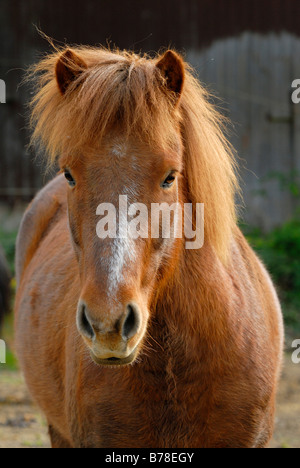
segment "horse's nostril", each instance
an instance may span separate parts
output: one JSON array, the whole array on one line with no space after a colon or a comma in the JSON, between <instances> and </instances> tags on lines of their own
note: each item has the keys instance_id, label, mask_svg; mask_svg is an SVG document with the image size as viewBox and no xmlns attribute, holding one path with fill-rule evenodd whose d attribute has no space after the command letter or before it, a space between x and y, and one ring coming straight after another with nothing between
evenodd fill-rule
<instances>
[{"instance_id":1,"label":"horse's nostril","mask_svg":"<svg viewBox=\"0 0 300 468\"><path fill-rule=\"evenodd\" d=\"M127 340L128 340L134 336L137 332L140 324L140 318L139 313L136 306L135 306L131 304L127 306L127 315L124 321L122 329L122 337Z\"/></svg>"},{"instance_id":2,"label":"horse's nostril","mask_svg":"<svg viewBox=\"0 0 300 468\"><path fill-rule=\"evenodd\" d=\"M82 305L79 318L79 329L87 338L92 339L95 337L95 333L93 328L89 320L87 315L87 311L85 305Z\"/></svg>"}]
</instances>

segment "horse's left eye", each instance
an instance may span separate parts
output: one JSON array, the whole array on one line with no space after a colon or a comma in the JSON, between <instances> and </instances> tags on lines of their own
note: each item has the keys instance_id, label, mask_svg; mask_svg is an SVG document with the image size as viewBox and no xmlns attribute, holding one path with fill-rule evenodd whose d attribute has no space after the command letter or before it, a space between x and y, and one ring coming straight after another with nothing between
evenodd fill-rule
<instances>
[{"instance_id":1,"label":"horse's left eye","mask_svg":"<svg viewBox=\"0 0 300 468\"><path fill-rule=\"evenodd\" d=\"M176 179L176 176L174 172L171 172L168 176L164 181L162 184L162 188L167 189L171 187L174 183Z\"/></svg>"},{"instance_id":2,"label":"horse's left eye","mask_svg":"<svg viewBox=\"0 0 300 468\"><path fill-rule=\"evenodd\" d=\"M75 187L76 183L75 179L74 179L69 170L65 169L67 170L64 170L64 174L66 179L68 182L68 183L72 188Z\"/></svg>"}]
</instances>

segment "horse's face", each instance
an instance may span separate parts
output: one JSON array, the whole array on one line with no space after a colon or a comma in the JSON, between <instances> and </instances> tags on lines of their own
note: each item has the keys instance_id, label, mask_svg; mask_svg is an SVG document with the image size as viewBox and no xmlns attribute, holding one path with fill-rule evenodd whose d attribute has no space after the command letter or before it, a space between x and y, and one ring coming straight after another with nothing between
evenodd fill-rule
<instances>
[{"instance_id":1,"label":"horse's face","mask_svg":"<svg viewBox=\"0 0 300 468\"><path fill-rule=\"evenodd\" d=\"M68 204L70 231L79 266L82 287L77 312L77 327L88 347L95 362L102 365L125 365L134 361L142 347L143 340L146 335L152 301L173 268L182 240L175 237L176 225L176 216L169 213L169 206L182 201L181 175L182 169L182 146L179 131L169 151L160 152L140 143L128 139L126 144L122 135L113 135L103 143L100 150L94 150L70 163L67 158L62 158L60 162L68 183ZM171 236L164 237L161 225L164 219L171 219ZM151 219L152 203L162 204L162 215ZM140 231L141 235L135 235L126 225L134 226L134 219L141 214L141 223L134 232ZM153 231L159 234L153 237Z\"/></svg>"},{"instance_id":2,"label":"horse's face","mask_svg":"<svg viewBox=\"0 0 300 468\"><path fill-rule=\"evenodd\" d=\"M68 191L69 223L74 246L79 263L82 286L77 315L77 326L90 349L95 360L102 364L123 364L131 362L136 356L146 332L149 315L149 307L154 294L161 286L161 281L166 278L172 267L181 240L174 237L175 215L168 216L169 207L181 200L181 185L180 176L182 166L180 146L167 154L159 154L137 145L121 143L121 139L117 139L104 146L97 156L86 158L69 167L63 164L69 186ZM163 238L162 219L171 219L171 235ZM154 218L152 203L162 204L162 215ZM136 231L131 231L137 215L141 218ZM153 239L151 229L156 228L159 237ZM122 232L127 221L129 228ZM137 237L134 232L140 233Z\"/></svg>"}]
</instances>

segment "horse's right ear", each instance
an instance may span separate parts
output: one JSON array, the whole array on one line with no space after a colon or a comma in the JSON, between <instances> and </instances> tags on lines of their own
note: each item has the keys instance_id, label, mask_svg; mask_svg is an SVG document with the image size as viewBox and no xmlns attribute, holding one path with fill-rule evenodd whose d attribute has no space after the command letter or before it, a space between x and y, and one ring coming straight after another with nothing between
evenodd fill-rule
<instances>
[{"instance_id":1,"label":"horse's right ear","mask_svg":"<svg viewBox=\"0 0 300 468\"><path fill-rule=\"evenodd\" d=\"M57 62L55 71L58 88L63 96L65 94L70 84L74 81L87 69L87 65L83 59L70 49L68 49L61 55Z\"/></svg>"}]
</instances>

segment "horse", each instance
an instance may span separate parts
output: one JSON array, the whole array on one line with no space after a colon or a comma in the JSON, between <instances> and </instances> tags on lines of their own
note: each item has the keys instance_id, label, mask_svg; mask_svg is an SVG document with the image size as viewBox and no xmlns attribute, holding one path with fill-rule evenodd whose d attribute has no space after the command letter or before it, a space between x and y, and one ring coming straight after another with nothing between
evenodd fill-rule
<instances>
[{"instance_id":1,"label":"horse","mask_svg":"<svg viewBox=\"0 0 300 468\"><path fill-rule=\"evenodd\" d=\"M15 338L17 354L30 392L47 418L52 448L266 448L273 434L275 402L283 355L283 323L279 301L269 275L238 227L236 195L239 191L239 179L235 154L227 138L223 119L193 71L180 54L171 49L153 56L99 47L65 46L54 50L31 69L29 76L36 89L31 104L32 144L43 150L48 165L59 164L60 172L34 199L24 215L17 242L16 266L18 287L15 311ZM149 207L159 203L163 216L168 206L190 204L195 227L195 205L205 204L204 243L201 249L186 248L186 235L163 237L160 217L160 236L111 236L107 226L107 238L96 235L100 207L104 216L109 206L117 206L120 195L127 197L130 203ZM126 219L119 213L114 221L119 233ZM171 215L171 227L175 228L175 217Z\"/></svg>"},{"instance_id":2,"label":"horse","mask_svg":"<svg viewBox=\"0 0 300 468\"><path fill-rule=\"evenodd\" d=\"M0 330L1 330L6 313L9 311L10 293L10 275L6 260L3 252L0 246Z\"/></svg>"}]
</instances>

